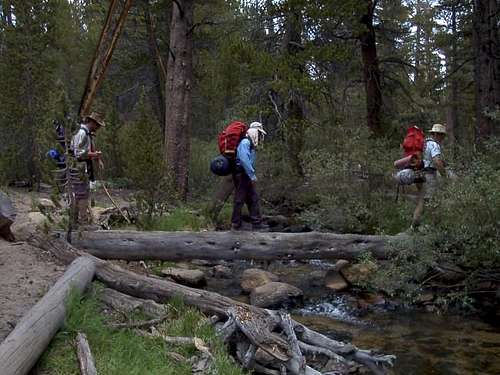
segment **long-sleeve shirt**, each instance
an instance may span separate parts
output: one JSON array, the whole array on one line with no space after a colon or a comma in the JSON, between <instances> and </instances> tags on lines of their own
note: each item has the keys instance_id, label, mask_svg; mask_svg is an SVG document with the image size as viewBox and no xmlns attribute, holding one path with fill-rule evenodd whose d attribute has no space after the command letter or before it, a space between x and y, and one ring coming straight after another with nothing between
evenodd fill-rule
<instances>
[{"instance_id":1,"label":"long-sleeve shirt","mask_svg":"<svg viewBox=\"0 0 500 375\"><path fill-rule=\"evenodd\" d=\"M244 171L247 175L252 181L256 181L257 179L255 172L255 165L256 153L255 149L252 145L250 140L248 138L244 138L239 144L237 150L237 157L236 164L242 167Z\"/></svg>"},{"instance_id":2,"label":"long-sleeve shirt","mask_svg":"<svg viewBox=\"0 0 500 375\"><path fill-rule=\"evenodd\" d=\"M81 125L80 129L74 136L72 140L72 146L75 158L78 160L88 160L88 154L91 150L91 140L90 133L88 129L85 125Z\"/></svg>"}]
</instances>

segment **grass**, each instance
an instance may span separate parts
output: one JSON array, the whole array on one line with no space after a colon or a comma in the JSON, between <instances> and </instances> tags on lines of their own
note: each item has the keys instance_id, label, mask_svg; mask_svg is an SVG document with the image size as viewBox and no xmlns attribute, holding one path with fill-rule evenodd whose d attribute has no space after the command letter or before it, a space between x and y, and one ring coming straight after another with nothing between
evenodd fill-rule
<instances>
[{"instance_id":1,"label":"grass","mask_svg":"<svg viewBox=\"0 0 500 375\"><path fill-rule=\"evenodd\" d=\"M213 230L216 225L226 224L229 227L232 211L232 202L226 202L217 219L217 223L214 223L211 219L207 208L201 210L193 209L187 206L175 208L167 213L161 216L150 218L144 217L138 221L140 229L148 231L190 231ZM195 204L192 206L200 206L200 204Z\"/></svg>"},{"instance_id":2,"label":"grass","mask_svg":"<svg viewBox=\"0 0 500 375\"><path fill-rule=\"evenodd\" d=\"M86 334L95 360L98 373L102 375L133 375L137 374L160 375L176 375L191 374L191 364L187 361L175 362L166 355L167 352L176 352L188 359L197 353L195 347L167 345L160 339L139 336L131 330L114 330L108 327L106 323L110 318L101 313L101 307L94 293L84 299L74 293L70 298L68 305L68 316L64 327L56 336L43 356L39 365L42 374L61 375L78 375L79 371L76 358L74 343L77 332L82 332ZM173 301L168 305L169 317L158 329L161 333L171 336L184 336L199 337L207 343L211 349L215 359L210 373L221 375L240 375L245 374L227 353L224 346L215 335L214 328L204 322L204 317L199 311L183 304L182 300L178 299ZM133 320L145 319L139 315L128 317Z\"/></svg>"}]
</instances>

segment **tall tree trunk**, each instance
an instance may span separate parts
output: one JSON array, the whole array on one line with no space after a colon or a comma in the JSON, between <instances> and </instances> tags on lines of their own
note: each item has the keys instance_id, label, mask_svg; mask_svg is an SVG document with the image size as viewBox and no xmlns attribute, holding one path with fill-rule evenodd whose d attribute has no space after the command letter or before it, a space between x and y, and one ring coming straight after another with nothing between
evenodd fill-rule
<instances>
[{"instance_id":1,"label":"tall tree trunk","mask_svg":"<svg viewBox=\"0 0 500 375\"><path fill-rule=\"evenodd\" d=\"M301 162L301 154L304 144L305 123L304 114L304 103L300 91L296 88L293 82L289 88L289 95L286 102L286 121L285 130L286 142L289 152L290 161L293 172L299 176L303 176L304 174ZM297 54L303 49L302 44L302 21L301 10L294 5L290 5L286 23L286 31L283 48L291 63L293 71L299 75L303 75L304 71L304 67L302 63L297 61Z\"/></svg>"},{"instance_id":2,"label":"tall tree trunk","mask_svg":"<svg viewBox=\"0 0 500 375\"><path fill-rule=\"evenodd\" d=\"M159 49L156 39L155 21L150 12L149 4L145 4L145 19L147 27L148 41L149 50L152 61L154 61L155 81L155 87L156 95L154 100L157 116L161 124L163 138L165 136L165 104L166 106L164 90L167 78L166 75L166 69L164 61Z\"/></svg>"},{"instance_id":3,"label":"tall tree trunk","mask_svg":"<svg viewBox=\"0 0 500 375\"><path fill-rule=\"evenodd\" d=\"M499 129L495 128L495 122L498 127L498 121L494 121L487 113L495 110L496 106L500 106L500 59L498 55L499 50L498 41L499 36L498 29L498 12L499 8L497 0L474 0L473 28L474 54L475 61L474 64L474 71L476 98L475 97L476 113L476 143L480 144L492 135L499 133Z\"/></svg>"},{"instance_id":4,"label":"tall tree trunk","mask_svg":"<svg viewBox=\"0 0 500 375\"><path fill-rule=\"evenodd\" d=\"M170 51L167 66L166 99L166 112L165 117L166 131L165 140L167 165L178 190L183 199L187 198L188 184L188 171L190 151L190 130L192 118L192 89L193 69L192 64L193 56L193 16L194 0L174 0L173 5L170 29Z\"/></svg>"},{"instance_id":5,"label":"tall tree trunk","mask_svg":"<svg viewBox=\"0 0 500 375\"><path fill-rule=\"evenodd\" d=\"M380 73L378 63L375 30L373 24L373 20L374 12L377 1L368 0L366 3L366 12L361 19L361 23L365 26L365 30L358 36L361 43L361 47L366 96L367 114L367 124L372 133L377 136L382 135L383 131L381 121L382 94L381 89Z\"/></svg>"},{"instance_id":6,"label":"tall tree trunk","mask_svg":"<svg viewBox=\"0 0 500 375\"><path fill-rule=\"evenodd\" d=\"M449 63L448 65L451 76L449 84L448 104L447 111L447 127L448 139L451 145L455 144L456 131L458 127L458 108L457 108L459 96L458 87L458 81L456 77L457 63L456 64L457 54L457 28L456 21L457 17L456 12L456 4L453 4L451 9L452 13L451 26L452 30L451 51L449 51L448 59Z\"/></svg>"}]
</instances>

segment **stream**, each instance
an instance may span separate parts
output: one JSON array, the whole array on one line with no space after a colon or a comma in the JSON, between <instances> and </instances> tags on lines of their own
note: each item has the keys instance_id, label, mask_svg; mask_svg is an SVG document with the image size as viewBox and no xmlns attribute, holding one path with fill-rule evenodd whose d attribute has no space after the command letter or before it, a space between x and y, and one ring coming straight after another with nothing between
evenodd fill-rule
<instances>
[{"instance_id":1,"label":"stream","mask_svg":"<svg viewBox=\"0 0 500 375\"><path fill-rule=\"evenodd\" d=\"M330 299L308 301L303 308L293 311L295 319L333 338L340 340L348 340L360 348L376 348L383 352L398 355L394 370L395 374L492 374L500 374L500 327L486 322L456 315L438 315L434 313L416 312L379 311L369 313L360 317L353 315L343 297L337 297Z\"/></svg>"},{"instance_id":2,"label":"stream","mask_svg":"<svg viewBox=\"0 0 500 375\"><path fill-rule=\"evenodd\" d=\"M246 262L232 263L235 277L242 269L252 267L263 268L278 275L281 281L297 286L304 291L305 298L304 305L290 311L295 319L324 334L340 341L349 341L360 348L372 348L386 354L395 354L397 358L393 373L407 375L448 374L467 375L471 374L494 375L500 374L500 324L458 315L445 315L393 307L381 297L364 295L358 292L335 293L323 287L322 276L332 265L325 262L313 261L305 263L293 261L289 262L273 262L269 264L257 264ZM237 278L230 281L209 285L209 288L248 303L248 296L242 295Z\"/></svg>"}]
</instances>

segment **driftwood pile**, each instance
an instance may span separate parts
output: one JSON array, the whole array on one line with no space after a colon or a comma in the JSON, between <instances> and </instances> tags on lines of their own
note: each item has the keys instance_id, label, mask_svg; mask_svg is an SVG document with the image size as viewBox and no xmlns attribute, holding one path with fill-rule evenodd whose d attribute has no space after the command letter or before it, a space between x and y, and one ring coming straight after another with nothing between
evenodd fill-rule
<instances>
[{"instance_id":1,"label":"driftwood pile","mask_svg":"<svg viewBox=\"0 0 500 375\"><path fill-rule=\"evenodd\" d=\"M64 320L64 299L69 289L74 283L73 278L78 275L80 289L85 289L93 276L114 291L105 293L108 305L125 306L129 309L144 308L154 319L134 328L143 328L156 324L165 317L162 303L175 296L180 296L186 304L196 307L211 317L222 340L226 342L244 368L253 369L258 373L275 375L288 374L314 375L352 373L357 367L366 367L376 374L383 374L393 363L395 356L378 354L368 350L361 350L352 345L333 340L293 320L287 313L259 308L242 303L213 292L187 287L174 282L138 274L124 269L75 248L61 239L34 234L29 241L33 244L50 252L65 263L72 263L63 277L35 307L22 321L0 346L0 371L2 375L26 374L47 346L50 340ZM199 342L194 346L204 348L203 344Z\"/></svg>"}]
</instances>

